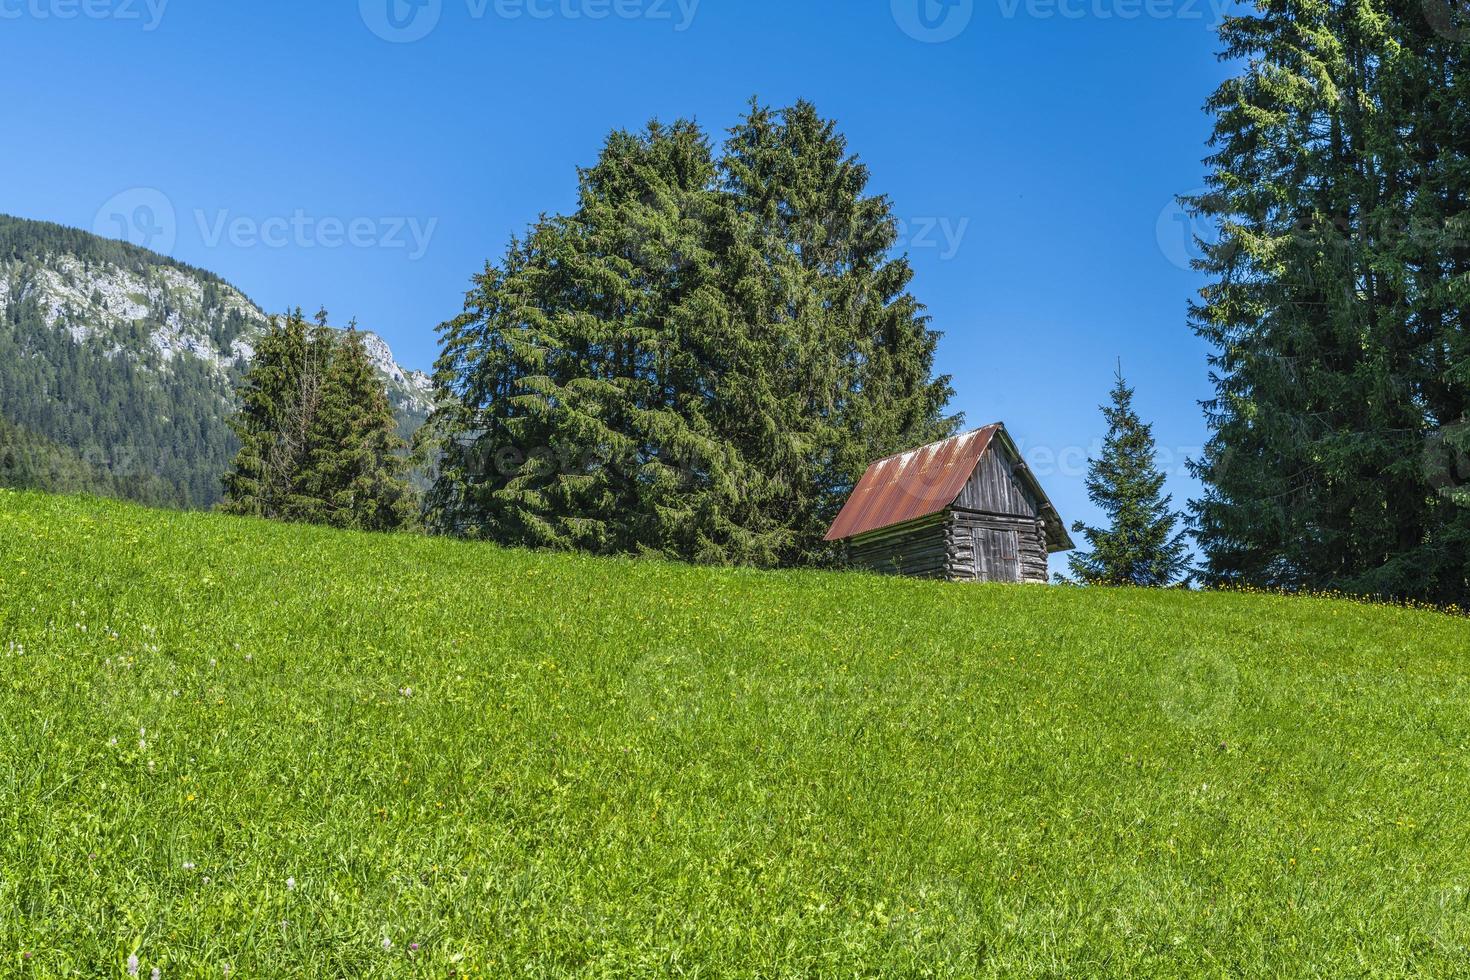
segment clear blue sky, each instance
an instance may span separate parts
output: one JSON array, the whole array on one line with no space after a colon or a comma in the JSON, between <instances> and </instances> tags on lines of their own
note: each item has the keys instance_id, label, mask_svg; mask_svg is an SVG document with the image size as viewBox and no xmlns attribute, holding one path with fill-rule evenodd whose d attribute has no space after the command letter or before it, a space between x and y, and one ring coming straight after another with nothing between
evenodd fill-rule
<instances>
[{"instance_id":1,"label":"clear blue sky","mask_svg":"<svg viewBox=\"0 0 1470 980\"><path fill-rule=\"evenodd\" d=\"M1081 480L1081 458L1104 433L1099 411L1119 357L1169 461L1200 446L1206 434L1197 401L1209 394L1205 349L1185 325L1185 303L1201 282L1184 264L1192 248L1171 199L1200 185L1209 124L1199 107L1228 69L1215 59L1219 0L252 0L0 0L0 83L3 87L0 211L106 231L123 214L134 236L229 279L268 310L322 305L384 335L407 366L428 368L436 353L435 325L458 312L470 276L540 212L567 209L575 199L575 166L590 163L609 129L690 115L717 132L731 126L752 94L778 106L805 97L838 122L908 226L916 292L944 333L939 368L955 376L956 406L976 425L1004 419L1028 453L1066 519L1093 519ZM1179 472L1170 485L1179 504L1196 488Z\"/></svg>"}]
</instances>

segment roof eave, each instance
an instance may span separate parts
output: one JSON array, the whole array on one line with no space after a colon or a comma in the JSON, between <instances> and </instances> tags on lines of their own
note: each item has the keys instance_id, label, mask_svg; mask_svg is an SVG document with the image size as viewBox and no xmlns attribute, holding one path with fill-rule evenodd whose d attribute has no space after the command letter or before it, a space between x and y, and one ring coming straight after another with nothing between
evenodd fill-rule
<instances>
[{"instance_id":1,"label":"roof eave","mask_svg":"<svg viewBox=\"0 0 1470 980\"><path fill-rule=\"evenodd\" d=\"M1060 540L1060 547L1052 548L1048 540L1049 554L1062 553L1076 549L1076 544L1070 536L1067 525L1043 488L1008 432L1003 423L996 423L997 434L1013 457L1021 463L1016 470L1026 482L1028 487L1037 497L1041 504L1041 512L1050 517L1058 531Z\"/></svg>"}]
</instances>

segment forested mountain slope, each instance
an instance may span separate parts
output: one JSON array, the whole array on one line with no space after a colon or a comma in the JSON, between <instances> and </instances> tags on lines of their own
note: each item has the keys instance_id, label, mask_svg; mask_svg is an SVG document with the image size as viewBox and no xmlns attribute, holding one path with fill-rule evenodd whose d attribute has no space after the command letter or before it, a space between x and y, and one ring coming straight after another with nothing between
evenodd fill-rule
<instances>
[{"instance_id":1,"label":"forested mountain slope","mask_svg":"<svg viewBox=\"0 0 1470 980\"><path fill-rule=\"evenodd\" d=\"M253 343L269 320L259 307L220 277L135 246L57 225L0 216L0 422L0 484L116 494L156 504L206 508L220 499L219 480L237 446L227 422L234 409L234 389L254 353ZM394 407L405 430L414 428L429 410L428 377L401 369L380 337L365 336L375 365L387 380Z\"/></svg>"}]
</instances>

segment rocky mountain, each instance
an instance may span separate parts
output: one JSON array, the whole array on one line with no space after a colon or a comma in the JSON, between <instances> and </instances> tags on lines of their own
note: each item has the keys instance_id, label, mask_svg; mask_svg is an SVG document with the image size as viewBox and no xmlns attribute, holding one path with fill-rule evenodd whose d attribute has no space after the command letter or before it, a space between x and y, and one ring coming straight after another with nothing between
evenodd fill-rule
<instances>
[{"instance_id":1,"label":"rocky mountain","mask_svg":"<svg viewBox=\"0 0 1470 980\"><path fill-rule=\"evenodd\" d=\"M57 225L0 216L0 484L113 493L157 504L204 508L219 500L219 478L237 448L227 422L235 407L234 389L251 362L255 342L270 320L255 303L220 277L135 246ZM365 332L369 355L384 378L405 435L418 426L431 407L431 385L425 373L402 369L381 337Z\"/></svg>"}]
</instances>

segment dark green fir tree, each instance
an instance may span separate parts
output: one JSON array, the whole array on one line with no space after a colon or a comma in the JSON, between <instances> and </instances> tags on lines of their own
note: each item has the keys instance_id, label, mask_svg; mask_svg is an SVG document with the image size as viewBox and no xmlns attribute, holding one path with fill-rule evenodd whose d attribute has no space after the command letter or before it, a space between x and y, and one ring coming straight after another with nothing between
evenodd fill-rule
<instances>
[{"instance_id":1,"label":"dark green fir tree","mask_svg":"<svg viewBox=\"0 0 1470 980\"><path fill-rule=\"evenodd\" d=\"M1133 408L1134 391L1127 383L1119 369L1110 404L1101 408L1109 428L1100 457L1090 460L1086 484L1091 501L1103 511L1108 520L1107 528L1095 528L1078 521L1073 530L1083 535L1090 549L1069 555L1070 570L1079 581L1091 585L1159 587L1175 584L1189 569L1188 550L1184 533L1174 531L1182 516L1171 510L1171 498L1163 494L1166 475L1157 467L1157 455L1151 425L1143 422Z\"/></svg>"},{"instance_id":2,"label":"dark green fir tree","mask_svg":"<svg viewBox=\"0 0 1470 980\"><path fill-rule=\"evenodd\" d=\"M415 492L406 479L406 445L396 432L397 425L382 381L370 361L354 322L335 342L324 378L321 396L308 433L309 452L303 477L311 501L304 519L346 529L370 531L394 531L409 528L417 522L418 506Z\"/></svg>"},{"instance_id":3,"label":"dark green fir tree","mask_svg":"<svg viewBox=\"0 0 1470 980\"><path fill-rule=\"evenodd\" d=\"M1196 332L1211 345L1215 397L1204 404L1212 437L1195 470L1205 489L1190 509L1207 583L1324 590L1451 604L1470 598L1470 511L1460 490L1470 408L1470 375L1465 362L1470 281L1470 46L1454 4L1283 0L1240 8L1220 28L1224 54L1237 69L1206 104L1215 121L1206 191L1188 200L1202 224L1218 228L1218 240L1203 243L1197 268L1210 279L1190 314Z\"/></svg>"},{"instance_id":4,"label":"dark green fir tree","mask_svg":"<svg viewBox=\"0 0 1470 980\"><path fill-rule=\"evenodd\" d=\"M943 412L951 388L932 372L937 337L907 287L912 275L905 259L892 255L897 235L889 201L867 192L868 176L831 123L801 104L780 112L754 106L718 155L700 127L688 121L611 134L596 165L581 171L579 206L571 215L544 218L477 279L462 316L446 326L436 380L442 407L431 423L444 451L431 507L437 527L518 545L660 555L704 562L768 566L820 564L834 558L821 536L869 460L949 434L956 423Z\"/></svg>"},{"instance_id":5,"label":"dark green fir tree","mask_svg":"<svg viewBox=\"0 0 1470 980\"><path fill-rule=\"evenodd\" d=\"M283 321L273 321L260 342L240 394L241 408L231 424L242 446L224 480L223 512L373 531L399 530L414 525L418 510L414 492L403 475L408 463L382 380L375 374L355 327L342 336L327 326L326 311L319 312L310 326L298 308Z\"/></svg>"},{"instance_id":6,"label":"dark green fir tree","mask_svg":"<svg viewBox=\"0 0 1470 980\"><path fill-rule=\"evenodd\" d=\"M305 478L305 465L310 452L309 434L328 361L318 332L310 327L298 307L283 320L273 319L256 346L255 357L240 390L241 407L230 423L242 445L223 481L225 497L219 509L227 513L287 520L304 519L311 506Z\"/></svg>"}]
</instances>

